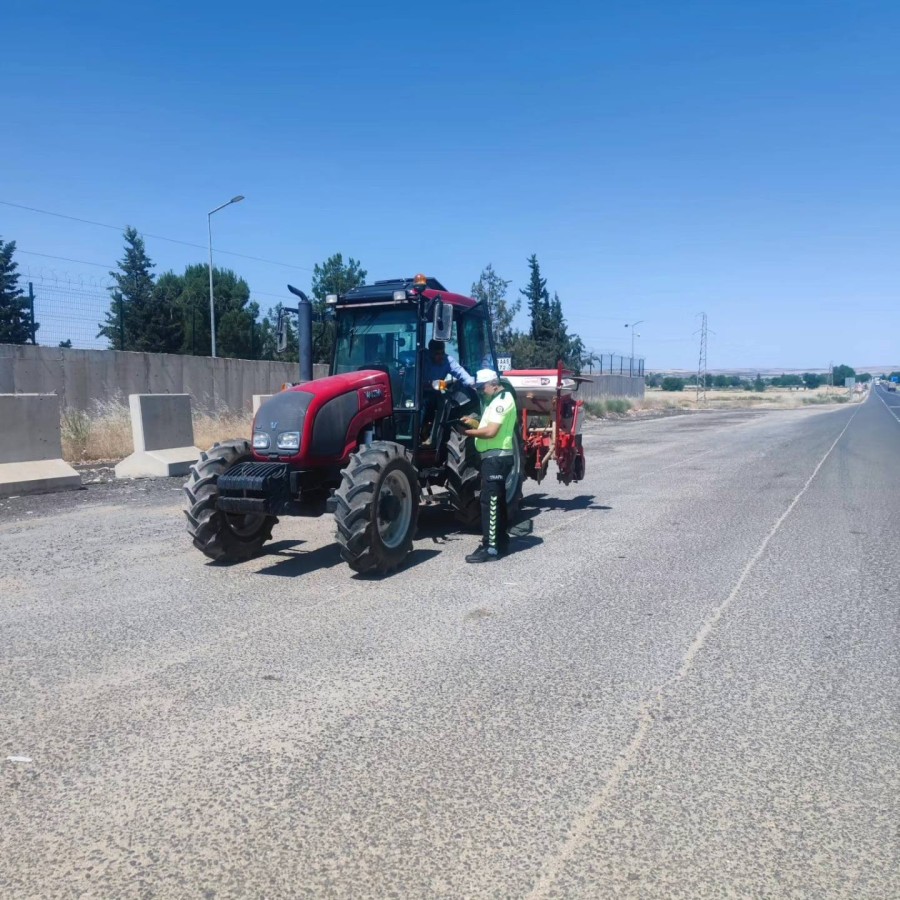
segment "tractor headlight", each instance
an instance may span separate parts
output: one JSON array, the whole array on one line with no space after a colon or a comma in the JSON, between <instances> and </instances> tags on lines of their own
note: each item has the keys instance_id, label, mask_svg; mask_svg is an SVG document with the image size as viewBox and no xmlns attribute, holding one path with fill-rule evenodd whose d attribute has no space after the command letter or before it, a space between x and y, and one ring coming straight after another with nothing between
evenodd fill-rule
<instances>
[{"instance_id":1,"label":"tractor headlight","mask_svg":"<svg viewBox=\"0 0 900 900\"><path fill-rule=\"evenodd\" d=\"M270 440L267 434L263 432L255 432L253 436L253 448L259 450L269 449L270 444Z\"/></svg>"},{"instance_id":2,"label":"tractor headlight","mask_svg":"<svg viewBox=\"0 0 900 900\"><path fill-rule=\"evenodd\" d=\"M285 450L299 450L300 444L300 434L297 430L293 432L284 432L278 435L277 442L278 449Z\"/></svg>"}]
</instances>

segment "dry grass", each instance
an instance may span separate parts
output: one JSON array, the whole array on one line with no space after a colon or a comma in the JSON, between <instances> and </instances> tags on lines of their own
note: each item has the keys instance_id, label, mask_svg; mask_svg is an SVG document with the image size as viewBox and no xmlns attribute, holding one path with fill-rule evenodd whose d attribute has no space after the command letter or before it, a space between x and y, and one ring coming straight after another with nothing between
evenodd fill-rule
<instances>
[{"instance_id":1,"label":"dry grass","mask_svg":"<svg viewBox=\"0 0 900 900\"><path fill-rule=\"evenodd\" d=\"M657 389L648 388L642 400L585 400L585 407L590 415L601 418L628 418L674 410L759 408L764 409L794 409L812 405L848 403L847 391L824 388L808 391L791 391L787 389L769 388L762 392L732 389L706 391L706 403L697 403L695 389L686 389L680 392L668 392Z\"/></svg>"},{"instance_id":2,"label":"dry grass","mask_svg":"<svg viewBox=\"0 0 900 900\"><path fill-rule=\"evenodd\" d=\"M195 446L201 449L208 449L216 442L240 437L251 439L252 417L249 413L235 413L231 411L216 412L202 411L194 411L193 420Z\"/></svg>"},{"instance_id":3,"label":"dry grass","mask_svg":"<svg viewBox=\"0 0 900 900\"><path fill-rule=\"evenodd\" d=\"M90 411L65 410L61 423L63 458L70 463L120 460L134 452L129 407L123 397L108 401L96 402ZM229 411L214 411L198 409L193 411L194 444L201 449L208 449L214 442L239 437L249 437L253 418L248 414L239 414Z\"/></svg>"},{"instance_id":4,"label":"dry grass","mask_svg":"<svg viewBox=\"0 0 900 900\"><path fill-rule=\"evenodd\" d=\"M848 399L847 392L840 389L822 387L815 390L799 391L770 387L761 392L736 389L707 390L705 403L698 404L696 398L696 389L686 389L681 392L665 392L659 389L647 389L641 407L646 408L676 408L687 409L708 408L715 409L750 408L793 409L814 404L835 404L846 403Z\"/></svg>"}]
</instances>

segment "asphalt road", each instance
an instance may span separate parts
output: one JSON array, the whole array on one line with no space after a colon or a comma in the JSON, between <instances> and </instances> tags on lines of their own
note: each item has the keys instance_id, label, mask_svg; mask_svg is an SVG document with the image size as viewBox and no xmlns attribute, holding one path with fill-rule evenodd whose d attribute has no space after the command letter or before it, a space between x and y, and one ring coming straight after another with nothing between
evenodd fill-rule
<instances>
[{"instance_id":1,"label":"asphalt road","mask_svg":"<svg viewBox=\"0 0 900 900\"><path fill-rule=\"evenodd\" d=\"M6 501L0 507L0 897L372 897L897 898L900 894L900 481L900 395L878 390L862 405L780 412L720 412L596 427L587 435L588 477L581 485L530 484L527 510L534 532L515 541L513 554L493 566L467 566L463 559L477 539L456 532L443 512L426 513L410 565L388 580L360 580L339 561L328 520L284 520L267 555L236 568L210 565L187 544L176 482L102 485L74 494Z\"/></svg>"}]
</instances>

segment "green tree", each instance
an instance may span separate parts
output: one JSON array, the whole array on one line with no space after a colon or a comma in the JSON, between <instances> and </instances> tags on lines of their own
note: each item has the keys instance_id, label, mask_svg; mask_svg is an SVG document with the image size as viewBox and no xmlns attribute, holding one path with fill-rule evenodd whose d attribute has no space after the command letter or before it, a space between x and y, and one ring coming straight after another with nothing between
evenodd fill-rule
<instances>
[{"instance_id":1,"label":"green tree","mask_svg":"<svg viewBox=\"0 0 900 900\"><path fill-rule=\"evenodd\" d=\"M313 362L332 363L335 334L334 322L326 316L326 308L325 297L329 294L341 295L356 287L364 285L367 273L358 261L350 257L345 265L341 253L335 253L320 265L316 264L314 268L311 289L313 296Z\"/></svg>"},{"instance_id":2,"label":"green tree","mask_svg":"<svg viewBox=\"0 0 900 900\"><path fill-rule=\"evenodd\" d=\"M858 381L862 383L867 383L871 381L872 377L871 373L861 373L858 377Z\"/></svg>"},{"instance_id":3,"label":"green tree","mask_svg":"<svg viewBox=\"0 0 900 900\"><path fill-rule=\"evenodd\" d=\"M752 390L758 392L762 392L766 390L766 385L760 374L758 373L752 385Z\"/></svg>"},{"instance_id":4,"label":"green tree","mask_svg":"<svg viewBox=\"0 0 900 900\"><path fill-rule=\"evenodd\" d=\"M511 282L500 277L489 263L482 271L478 280L471 287L471 297L486 305L490 319L496 348L500 356L509 354L514 333L512 325L514 318L521 308L521 300L513 302L506 300L507 288Z\"/></svg>"},{"instance_id":5,"label":"green tree","mask_svg":"<svg viewBox=\"0 0 900 900\"><path fill-rule=\"evenodd\" d=\"M32 328L36 332L40 325L33 323L29 303L18 283L19 276L17 272L18 264L12 259L17 245L14 241L5 242L0 238L0 343L15 344L24 344L32 341Z\"/></svg>"},{"instance_id":6,"label":"green tree","mask_svg":"<svg viewBox=\"0 0 900 900\"><path fill-rule=\"evenodd\" d=\"M182 276L169 271L158 278L156 295L158 301L174 307L181 323L181 352L201 356L209 355L211 351L211 338L209 318L209 271L206 264L200 263L187 266ZM250 290L246 281L231 270L213 267L213 276L216 322L216 354L221 357L252 358L254 345L260 343L254 332L259 314L258 304L250 301Z\"/></svg>"},{"instance_id":7,"label":"green tree","mask_svg":"<svg viewBox=\"0 0 900 900\"><path fill-rule=\"evenodd\" d=\"M807 388L813 390L819 387L823 381L822 376L816 373L811 373L807 372L802 375L802 382Z\"/></svg>"},{"instance_id":8,"label":"green tree","mask_svg":"<svg viewBox=\"0 0 900 900\"><path fill-rule=\"evenodd\" d=\"M511 356L514 368L542 368L546 366L541 347L526 333L515 331L511 336L508 346L508 354Z\"/></svg>"},{"instance_id":9,"label":"green tree","mask_svg":"<svg viewBox=\"0 0 900 900\"><path fill-rule=\"evenodd\" d=\"M842 364L834 367L832 373L833 381L833 385L838 386L843 386L845 378L856 377L856 371L848 365Z\"/></svg>"},{"instance_id":10,"label":"green tree","mask_svg":"<svg viewBox=\"0 0 900 900\"><path fill-rule=\"evenodd\" d=\"M516 366L528 366L544 368L555 368L560 360L570 369L580 373L585 350L585 346L579 336L569 334L560 299L556 292L550 301L545 279L541 275L538 261L534 253L529 259L530 275L528 287L519 291L526 298L531 319L531 328L527 335L512 335L510 343L514 351Z\"/></svg>"},{"instance_id":11,"label":"green tree","mask_svg":"<svg viewBox=\"0 0 900 900\"><path fill-rule=\"evenodd\" d=\"M528 287L520 290L520 294L525 298L531 323L530 334L531 339L538 345L542 345L547 341L550 312L550 305L549 294L546 287L546 279L541 276L540 267L535 253L528 260L530 275Z\"/></svg>"},{"instance_id":12,"label":"green tree","mask_svg":"<svg viewBox=\"0 0 900 900\"><path fill-rule=\"evenodd\" d=\"M686 382L682 378L673 376L667 376L662 379L661 386L662 390L665 391L674 392L683 391Z\"/></svg>"},{"instance_id":13,"label":"green tree","mask_svg":"<svg viewBox=\"0 0 900 900\"><path fill-rule=\"evenodd\" d=\"M147 255L144 242L135 228L128 226L123 235L125 241L124 256L118 263L119 269L110 272L115 284L110 290L111 302L103 323L98 326L98 337L106 337L110 349L123 350L139 350L153 352L167 352L168 342L164 339L160 340L165 328L158 328L157 313L153 297L154 288L153 263Z\"/></svg>"},{"instance_id":14,"label":"green tree","mask_svg":"<svg viewBox=\"0 0 900 900\"><path fill-rule=\"evenodd\" d=\"M712 381L713 387L720 389L725 388L729 386L729 376L722 374L718 374L712 377Z\"/></svg>"}]
</instances>

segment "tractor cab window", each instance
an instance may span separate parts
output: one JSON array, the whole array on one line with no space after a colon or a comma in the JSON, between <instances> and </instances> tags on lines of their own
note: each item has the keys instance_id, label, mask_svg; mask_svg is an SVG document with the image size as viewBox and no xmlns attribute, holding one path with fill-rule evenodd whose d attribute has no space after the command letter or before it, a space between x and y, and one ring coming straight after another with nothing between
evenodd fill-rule
<instances>
[{"instance_id":1,"label":"tractor cab window","mask_svg":"<svg viewBox=\"0 0 900 900\"><path fill-rule=\"evenodd\" d=\"M455 317L452 326L451 339L445 342L443 342L447 355L459 360L458 337L458 322ZM427 347L433 335L433 323L427 322L425 328L425 346Z\"/></svg>"},{"instance_id":2,"label":"tractor cab window","mask_svg":"<svg viewBox=\"0 0 900 900\"><path fill-rule=\"evenodd\" d=\"M480 316L469 314L461 317L460 340L460 355L459 360L462 366L474 376L479 369L488 368L496 370L496 361L490 344L488 321Z\"/></svg>"},{"instance_id":3,"label":"tractor cab window","mask_svg":"<svg viewBox=\"0 0 900 900\"><path fill-rule=\"evenodd\" d=\"M454 319L451 339L445 343L446 353L458 361L466 371L474 377L479 369L487 368L496 369L496 361L491 348L487 320L479 316L471 315L457 315ZM426 347L432 333L432 326L429 322L426 326Z\"/></svg>"},{"instance_id":4,"label":"tractor cab window","mask_svg":"<svg viewBox=\"0 0 900 900\"><path fill-rule=\"evenodd\" d=\"M416 330L416 315L414 310L385 307L369 307L364 309L338 310L334 373L339 374L371 368L385 370L389 374L395 409L415 409L417 351Z\"/></svg>"}]
</instances>

